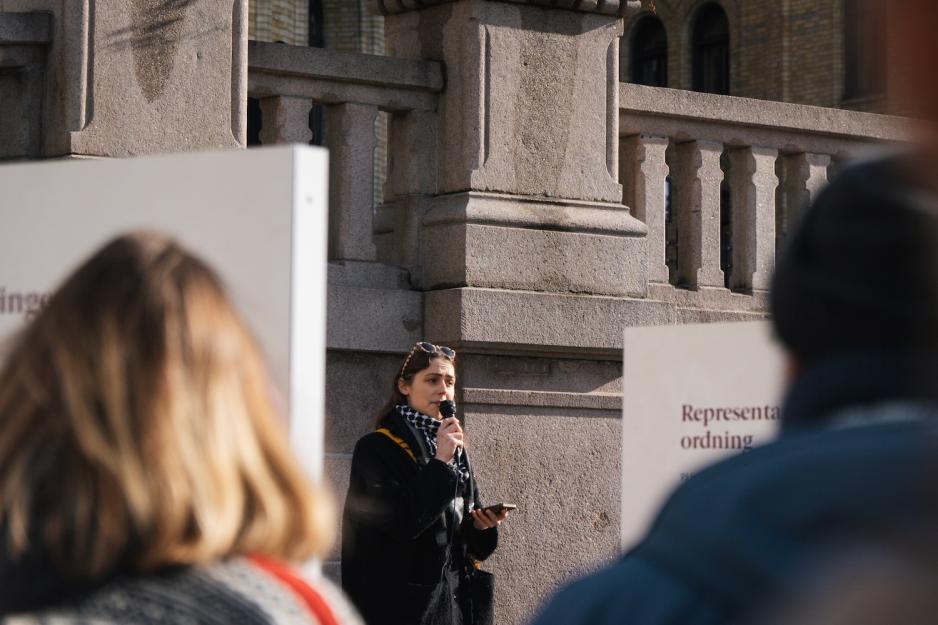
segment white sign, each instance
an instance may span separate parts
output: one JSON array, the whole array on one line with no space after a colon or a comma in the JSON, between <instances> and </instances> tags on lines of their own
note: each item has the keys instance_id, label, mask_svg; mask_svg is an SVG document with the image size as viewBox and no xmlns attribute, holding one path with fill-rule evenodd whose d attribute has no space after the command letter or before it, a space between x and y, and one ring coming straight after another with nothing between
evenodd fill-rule
<instances>
[{"instance_id":1,"label":"white sign","mask_svg":"<svg viewBox=\"0 0 938 625\"><path fill-rule=\"evenodd\" d=\"M783 378L783 361L780 349L772 340L768 322L735 323L627 328L624 336L622 496L621 535L623 548L628 548L643 536L669 493L693 472L729 454L742 453L771 439L777 430Z\"/></svg>"},{"instance_id":2,"label":"white sign","mask_svg":"<svg viewBox=\"0 0 938 625\"><path fill-rule=\"evenodd\" d=\"M265 350L275 381L287 399L291 440L306 468L315 479L321 475L323 445L327 239L327 151L318 148L287 146L254 150L172 155L117 160L65 161L0 165L0 341L22 327L64 277L102 244L119 233L137 229L156 229L175 237L219 271L235 301Z\"/></svg>"}]
</instances>

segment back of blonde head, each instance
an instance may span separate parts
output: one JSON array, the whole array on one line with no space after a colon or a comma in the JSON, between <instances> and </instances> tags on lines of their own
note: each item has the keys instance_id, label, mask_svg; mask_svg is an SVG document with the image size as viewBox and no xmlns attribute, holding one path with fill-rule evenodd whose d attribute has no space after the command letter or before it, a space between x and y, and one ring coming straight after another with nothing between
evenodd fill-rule
<instances>
[{"instance_id":1,"label":"back of blonde head","mask_svg":"<svg viewBox=\"0 0 938 625\"><path fill-rule=\"evenodd\" d=\"M216 274L173 241L154 234L131 234L112 240L72 274L15 342L0 373L0 528L13 556L39 550L67 574L92 577L118 566L144 571L166 565L205 563L232 555L257 553L294 562L325 551L331 540L331 507L312 491L288 448L284 425L272 402L270 383L254 340L232 307Z\"/></svg>"}]
</instances>

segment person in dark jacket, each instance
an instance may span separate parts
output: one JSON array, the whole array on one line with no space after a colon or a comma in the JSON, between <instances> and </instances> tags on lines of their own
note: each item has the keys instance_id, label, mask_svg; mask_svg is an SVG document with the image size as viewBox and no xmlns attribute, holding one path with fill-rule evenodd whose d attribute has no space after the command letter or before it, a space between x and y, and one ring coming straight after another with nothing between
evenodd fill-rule
<instances>
[{"instance_id":1,"label":"person in dark jacket","mask_svg":"<svg viewBox=\"0 0 938 625\"><path fill-rule=\"evenodd\" d=\"M783 405L781 433L777 441L710 466L684 482L667 500L644 539L615 564L561 589L536 620L536 625L618 624L645 625L768 622L776 608L794 599L835 563L894 545L897 535L910 544L935 545L938 538L938 283L938 201L933 191L915 177L915 163L904 156L848 167L827 187L807 212L777 265L771 302L774 328L789 357L789 385Z\"/></svg>"},{"instance_id":2,"label":"person in dark jacket","mask_svg":"<svg viewBox=\"0 0 938 625\"><path fill-rule=\"evenodd\" d=\"M453 400L455 387L454 350L422 341L412 347L393 383L391 399L379 418L376 430L362 437L355 446L343 519L342 554L342 585L369 625L478 625L491 621L491 576L479 569L477 564L492 554L498 543L498 525L507 517L507 511L484 510L469 461L463 431L456 417L444 417L440 404Z\"/></svg>"}]
</instances>

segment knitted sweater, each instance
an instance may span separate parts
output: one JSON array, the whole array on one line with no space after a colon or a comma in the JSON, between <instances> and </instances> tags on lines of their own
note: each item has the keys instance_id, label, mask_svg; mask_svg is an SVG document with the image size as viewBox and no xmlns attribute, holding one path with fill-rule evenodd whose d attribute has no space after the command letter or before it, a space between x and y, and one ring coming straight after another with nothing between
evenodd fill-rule
<instances>
[{"instance_id":1,"label":"knitted sweater","mask_svg":"<svg viewBox=\"0 0 938 625\"><path fill-rule=\"evenodd\" d=\"M0 619L4 625L151 625L174 624L199 625L330 625L328 619L318 620L306 599L286 583L252 560L236 558L221 563L198 567L183 567L145 576L120 578L111 581L91 594L66 603ZM361 625L361 621L339 590L326 580L321 579L313 584L307 583L328 606L337 625Z\"/></svg>"}]
</instances>

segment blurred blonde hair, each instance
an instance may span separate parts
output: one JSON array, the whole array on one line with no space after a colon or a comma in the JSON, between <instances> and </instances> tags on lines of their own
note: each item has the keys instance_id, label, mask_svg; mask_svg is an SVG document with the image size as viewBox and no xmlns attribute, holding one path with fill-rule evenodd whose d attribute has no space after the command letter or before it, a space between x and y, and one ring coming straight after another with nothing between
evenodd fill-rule
<instances>
[{"instance_id":1,"label":"blurred blonde hair","mask_svg":"<svg viewBox=\"0 0 938 625\"><path fill-rule=\"evenodd\" d=\"M14 557L38 550L69 575L94 576L118 566L145 572L165 565L205 563L235 554L261 554L293 562L325 553L333 538L332 504L322 492L311 488L289 449L282 416L275 409L266 370L253 338L231 304L216 273L173 241L153 233L135 233L113 239L69 276L40 313L17 338L0 372L0 535Z\"/></svg>"}]
</instances>

